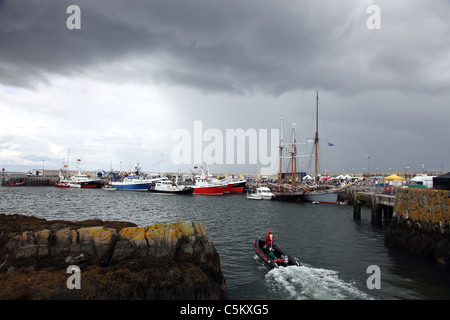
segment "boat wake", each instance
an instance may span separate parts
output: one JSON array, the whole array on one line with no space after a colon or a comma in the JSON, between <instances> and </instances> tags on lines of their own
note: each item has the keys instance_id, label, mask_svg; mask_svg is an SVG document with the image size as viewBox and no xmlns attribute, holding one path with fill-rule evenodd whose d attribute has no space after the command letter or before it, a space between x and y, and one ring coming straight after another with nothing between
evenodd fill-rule
<instances>
[{"instance_id":1,"label":"boat wake","mask_svg":"<svg viewBox=\"0 0 450 320\"><path fill-rule=\"evenodd\" d=\"M265 275L266 284L275 299L292 300L363 300L372 299L374 298L355 287L354 283L349 283L339 278L337 271L318 268L313 268L309 266L302 265L298 266L290 266L271 270Z\"/></svg>"}]
</instances>

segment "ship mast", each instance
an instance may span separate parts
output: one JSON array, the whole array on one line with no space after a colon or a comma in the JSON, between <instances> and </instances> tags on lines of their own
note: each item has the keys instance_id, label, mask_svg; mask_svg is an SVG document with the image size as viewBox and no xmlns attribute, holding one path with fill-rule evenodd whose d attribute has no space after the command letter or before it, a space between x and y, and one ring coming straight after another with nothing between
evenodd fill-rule
<instances>
[{"instance_id":1,"label":"ship mast","mask_svg":"<svg viewBox=\"0 0 450 320\"><path fill-rule=\"evenodd\" d=\"M318 131L318 90L316 93L316 129L314 142L315 150L315 184L318 185L318 144L319 140Z\"/></svg>"},{"instance_id":2,"label":"ship mast","mask_svg":"<svg viewBox=\"0 0 450 320\"><path fill-rule=\"evenodd\" d=\"M282 189L282 162L283 144L283 118L281 118L281 123L280 142L279 146L280 158L280 172L279 180L280 192Z\"/></svg>"},{"instance_id":3,"label":"ship mast","mask_svg":"<svg viewBox=\"0 0 450 320\"><path fill-rule=\"evenodd\" d=\"M295 125L297 124L293 124L292 131L292 144L291 149L292 147L291 156L291 167L292 165L291 172L292 170L291 179L291 190L294 191L294 187L296 187L296 173L297 169L296 162L297 162L296 157L297 159L296 150L296 146L295 129Z\"/></svg>"}]
</instances>

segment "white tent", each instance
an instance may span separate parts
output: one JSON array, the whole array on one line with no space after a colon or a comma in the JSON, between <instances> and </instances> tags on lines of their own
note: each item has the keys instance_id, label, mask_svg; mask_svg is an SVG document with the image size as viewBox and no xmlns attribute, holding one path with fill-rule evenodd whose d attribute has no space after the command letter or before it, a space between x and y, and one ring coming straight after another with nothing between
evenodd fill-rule
<instances>
[{"instance_id":1,"label":"white tent","mask_svg":"<svg viewBox=\"0 0 450 320\"><path fill-rule=\"evenodd\" d=\"M411 182L415 182L417 184L422 184L430 188L433 188L433 177L435 176L428 176L425 174L420 174L411 179Z\"/></svg>"}]
</instances>

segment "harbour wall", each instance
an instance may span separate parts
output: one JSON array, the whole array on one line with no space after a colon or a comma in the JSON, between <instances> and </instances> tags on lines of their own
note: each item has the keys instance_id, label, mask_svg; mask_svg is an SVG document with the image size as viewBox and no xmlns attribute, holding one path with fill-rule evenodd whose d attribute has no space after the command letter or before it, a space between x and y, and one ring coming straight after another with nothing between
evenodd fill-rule
<instances>
[{"instance_id":1,"label":"harbour wall","mask_svg":"<svg viewBox=\"0 0 450 320\"><path fill-rule=\"evenodd\" d=\"M7 177L2 180L2 186L11 186L18 185L18 184L22 186L54 186L57 181L58 183L59 179L60 178L54 177ZM108 183L108 179L101 179L100 181L100 185L104 185Z\"/></svg>"},{"instance_id":2,"label":"harbour wall","mask_svg":"<svg viewBox=\"0 0 450 320\"><path fill-rule=\"evenodd\" d=\"M59 179L60 178L50 177L9 177L2 180L2 185L5 186L18 184L22 184L24 186L54 186L54 185Z\"/></svg>"},{"instance_id":3,"label":"harbour wall","mask_svg":"<svg viewBox=\"0 0 450 320\"><path fill-rule=\"evenodd\" d=\"M396 191L396 195L393 216L386 232L385 239L385 245L388 247L396 248L434 260L450 267L450 190L441 190L417 188L403 188Z\"/></svg>"}]
</instances>

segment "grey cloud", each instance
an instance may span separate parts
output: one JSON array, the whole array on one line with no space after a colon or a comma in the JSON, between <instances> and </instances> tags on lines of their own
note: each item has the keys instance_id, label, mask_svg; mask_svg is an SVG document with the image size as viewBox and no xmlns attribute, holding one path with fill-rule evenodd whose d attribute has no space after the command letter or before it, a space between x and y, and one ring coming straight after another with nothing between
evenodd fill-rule
<instances>
[{"instance_id":1,"label":"grey cloud","mask_svg":"<svg viewBox=\"0 0 450 320\"><path fill-rule=\"evenodd\" d=\"M447 145L449 133L446 122L449 117L450 59L450 6L448 1L434 0L375 1L251 0L131 0L127 1L99 0L43 0L37 1L12 0L0 2L0 85L35 89L59 76L77 79L89 78L102 83L135 83L143 86L156 83L177 112L174 121L186 127L192 126L192 120L204 120L205 127L227 128L239 125L244 128L273 128L278 126L280 116L298 123L305 123L314 103L315 91L319 89L324 109L328 108L329 136L336 141L336 151L342 163L365 162L364 154L373 154L373 165L378 167L376 153L399 159L406 157L412 159L421 147L420 157L431 163L450 157L445 150L433 155L432 145ZM369 30L366 26L366 8L371 2L381 7L381 30ZM81 30L67 30L66 25L66 9L71 3L81 7ZM63 114L68 110L62 107L54 111ZM170 91L182 87L174 97ZM72 116L74 121L83 115Z\"/></svg>"},{"instance_id":2,"label":"grey cloud","mask_svg":"<svg viewBox=\"0 0 450 320\"><path fill-rule=\"evenodd\" d=\"M244 94L258 91L275 95L298 89L305 90L317 88L341 92L391 88L428 91L445 90L449 79L436 76L436 60L449 59L442 52L449 49L448 24L441 21L439 1L427 1L428 13L437 15L436 30L432 30L418 19L422 5L419 1L409 2L408 10L380 0L383 16L382 30L369 31L364 23L367 18L364 5L355 1L320 1L211 1L207 0L123 1L57 1L47 0L35 2L17 0L4 3L0 16L0 30L2 83L13 86L33 86L34 81L44 81L49 74L87 74L94 77L98 67L119 62L126 64L128 57L139 55L144 59L129 77L129 81L157 81L177 84L200 89ZM78 4L82 11L82 30L67 30L65 23L68 15L64 12L69 4ZM120 78L122 73L111 71L110 77ZM420 31L411 33L410 26Z\"/></svg>"}]
</instances>

